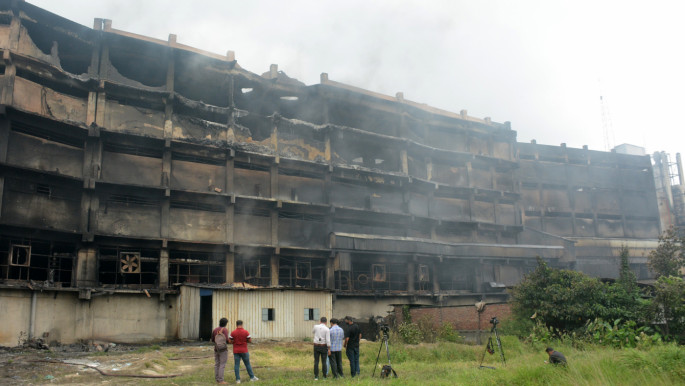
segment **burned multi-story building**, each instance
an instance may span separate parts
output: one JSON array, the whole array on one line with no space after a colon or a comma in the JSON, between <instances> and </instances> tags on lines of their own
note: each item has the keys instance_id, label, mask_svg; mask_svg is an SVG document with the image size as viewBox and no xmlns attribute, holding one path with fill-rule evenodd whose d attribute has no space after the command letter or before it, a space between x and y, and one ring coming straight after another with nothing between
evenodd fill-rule
<instances>
[{"instance_id":1,"label":"burned multi-story building","mask_svg":"<svg viewBox=\"0 0 685 386\"><path fill-rule=\"evenodd\" d=\"M273 67L261 76L241 68L231 51L224 57L178 43L174 35L163 41L113 29L110 20L96 19L92 30L21 1L0 1L0 207L0 303L6 311L0 344L42 334L65 341L98 336L92 322L109 323L109 339L127 341L200 336L223 315L252 320L250 329L264 337L293 337L308 334L301 324L330 313L360 317L383 314L390 304L454 305L506 300L505 287L516 283L534 267L538 255L555 266L579 269L600 276L614 275L618 247L628 245L636 267L644 266L644 251L654 247L661 228L650 157L519 143L509 124L453 113L406 100L400 92L394 98L335 82L322 73L320 84L307 86Z\"/></svg>"}]
</instances>

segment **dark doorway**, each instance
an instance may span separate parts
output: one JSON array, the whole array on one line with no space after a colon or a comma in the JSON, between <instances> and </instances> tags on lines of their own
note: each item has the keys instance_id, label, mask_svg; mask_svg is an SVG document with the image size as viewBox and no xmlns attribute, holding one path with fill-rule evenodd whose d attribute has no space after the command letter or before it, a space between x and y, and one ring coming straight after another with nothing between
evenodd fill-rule
<instances>
[{"instance_id":1,"label":"dark doorway","mask_svg":"<svg viewBox=\"0 0 685 386\"><path fill-rule=\"evenodd\" d=\"M211 333L213 329L212 320L212 290L206 289L201 289L200 294L200 310L199 329L200 327L199 335L200 339L208 341L211 337Z\"/></svg>"}]
</instances>

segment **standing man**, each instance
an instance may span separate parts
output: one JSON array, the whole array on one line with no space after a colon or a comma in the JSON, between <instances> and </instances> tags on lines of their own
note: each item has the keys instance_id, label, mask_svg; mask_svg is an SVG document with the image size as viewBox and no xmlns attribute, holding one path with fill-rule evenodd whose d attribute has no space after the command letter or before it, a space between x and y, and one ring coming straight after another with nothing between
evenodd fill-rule
<instances>
[{"instance_id":1,"label":"standing man","mask_svg":"<svg viewBox=\"0 0 685 386\"><path fill-rule=\"evenodd\" d=\"M215 344L214 348L215 360L215 379L218 384L226 384L223 378L225 366L227 361L227 354L228 348L227 346L229 333L226 327L228 320L225 318L220 318L219 327L216 327L212 332L210 341Z\"/></svg>"},{"instance_id":2,"label":"standing man","mask_svg":"<svg viewBox=\"0 0 685 386\"><path fill-rule=\"evenodd\" d=\"M326 326L327 318L322 316L320 319L320 324L315 325L312 331L314 335L313 339L314 349L314 370L315 380L318 380L319 368L319 359L321 359L322 365L323 377L326 378L327 369L326 360L327 356L332 352L330 350L331 346L330 333L328 327Z\"/></svg>"},{"instance_id":3,"label":"standing man","mask_svg":"<svg viewBox=\"0 0 685 386\"><path fill-rule=\"evenodd\" d=\"M563 366L567 365L567 361L564 355L550 347L546 347L546 353L548 354L549 358L549 363L552 364L556 365L558 364ZM547 363L547 361L544 362Z\"/></svg>"},{"instance_id":4,"label":"standing man","mask_svg":"<svg viewBox=\"0 0 685 386\"><path fill-rule=\"evenodd\" d=\"M334 378L343 377L342 356L342 352L344 337L344 332L342 328L338 326L338 319L331 319L330 338L331 343L329 356L331 367L331 373L333 374Z\"/></svg>"},{"instance_id":5,"label":"standing man","mask_svg":"<svg viewBox=\"0 0 685 386\"><path fill-rule=\"evenodd\" d=\"M360 374L359 355L359 343L362 336L359 326L353 322L352 317L346 316L344 320L349 325L345 335L344 347L346 348L346 354L350 362L351 377L354 377Z\"/></svg>"},{"instance_id":6,"label":"standing man","mask_svg":"<svg viewBox=\"0 0 685 386\"><path fill-rule=\"evenodd\" d=\"M250 365L249 354L247 344L251 342L251 336L248 331L243 328L243 322L239 319L236 323L236 329L230 333L229 337L230 343L233 343L234 366L235 376L237 385L241 382L240 377L240 360L242 359L245 365L247 371L252 381L257 381L258 379L254 374Z\"/></svg>"}]
</instances>

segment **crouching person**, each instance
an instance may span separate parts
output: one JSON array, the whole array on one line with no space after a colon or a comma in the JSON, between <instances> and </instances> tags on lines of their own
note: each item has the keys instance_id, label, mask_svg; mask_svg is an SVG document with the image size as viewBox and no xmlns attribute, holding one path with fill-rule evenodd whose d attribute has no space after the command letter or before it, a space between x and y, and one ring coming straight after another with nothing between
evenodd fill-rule
<instances>
[{"instance_id":1,"label":"crouching person","mask_svg":"<svg viewBox=\"0 0 685 386\"><path fill-rule=\"evenodd\" d=\"M546 347L546 353L548 354L549 358L549 362L550 364L566 366L567 365L567 361L564 355L550 347ZM549 363L546 360L545 363Z\"/></svg>"}]
</instances>

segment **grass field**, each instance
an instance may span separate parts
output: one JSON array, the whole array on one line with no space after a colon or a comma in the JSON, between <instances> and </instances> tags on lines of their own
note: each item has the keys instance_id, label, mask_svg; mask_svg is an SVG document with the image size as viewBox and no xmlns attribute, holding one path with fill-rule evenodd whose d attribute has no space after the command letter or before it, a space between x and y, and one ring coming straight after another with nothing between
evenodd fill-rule
<instances>
[{"instance_id":1,"label":"grass field","mask_svg":"<svg viewBox=\"0 0 685 386\"><path fill-rule=\"evenodd\" d=\"M524 343L513 337L504 337L502 341L507 363L503 366L498 355L486 354L484 364L496 369L477 368L484 350L483 346L448 343L405 345L390 343L392 365L400 375L398 379L383 380L371 377L380 345L376 342L363 342L361 348L361 376L353 379L313 381L313 360L311 344L304 342L277 343L273 342L258 343L251 346L251 360L261 384L280 385L292 385L328 383L332 384L375 385L381 383L400 385L649 385L685 385L685 348L672 345L660 345L647 349L615 349L587 345L581 349L565 345L555 345L555 349L565 354L569 361L567 368L545 364L544 346ZM214 384L212 351L210 346L196 346L171 345L146 347L128 353L100 353L96 355L78 356L82 360L92 360L111 372L134 374L182 374L178 377L160 380L119 377L104 377L93 370L53 363L34 363L35 356L44 352L26 353L4 358L0 365L8 376L4 380L24 380L15 384L35 383L72 384L130 384L151 383L183 385ZM235 383L230 355L225 378L228 383ZM67 354L50 356L55 359L70 360ZM345 374L349 374L348 361L344 358ZM387 360L383 349L380 362L384 364ZM249 379L243 369L242 375L243 383ZM43 374L50 374L51 378L47 381Z\"/></svg>"}]
</instances>

